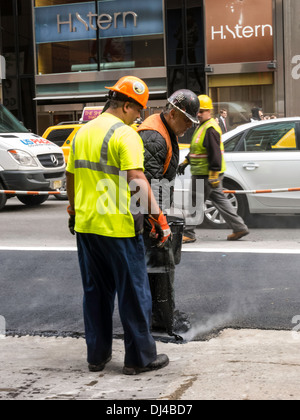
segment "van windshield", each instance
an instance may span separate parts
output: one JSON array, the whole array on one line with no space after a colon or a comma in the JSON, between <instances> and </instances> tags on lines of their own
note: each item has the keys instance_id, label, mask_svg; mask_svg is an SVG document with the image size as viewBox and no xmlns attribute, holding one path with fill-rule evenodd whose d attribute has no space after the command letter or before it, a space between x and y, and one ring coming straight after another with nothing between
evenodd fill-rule
<instances>
[{"instance_id":1,"label":"van windshield","mask_svg":"<svg viewBox=\"0 0 300 420\"><path fill-rule=\"evenodd\" d=\"M0 134L3 133L28 133L29 131L15 118L13 114L12 114L2 105L0 105Z\"/></svg>"}]
</instances>

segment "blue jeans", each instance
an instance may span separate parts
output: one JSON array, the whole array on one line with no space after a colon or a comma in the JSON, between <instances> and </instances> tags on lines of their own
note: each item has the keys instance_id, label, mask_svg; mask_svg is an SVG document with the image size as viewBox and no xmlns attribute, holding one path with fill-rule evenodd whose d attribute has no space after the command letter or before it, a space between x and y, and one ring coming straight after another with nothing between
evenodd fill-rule
<instances>
[{"instance_id":1,"label":"blue jeans","mask_svg":"<svg viewBox=\"0 0 300 420\"><path fill-rule=\"evenodd\" d=\"M119 312L124 331L125 353L125 365L129 367L137 366L143 367L156 360L157 355L155 342L150 332L152 308L152 301L145 261L143 239L141 235L131 238L115 238L89 234L77 233L78 254L84 292L83 308L88 358L88 364L98 364L106 360L112 353L114 301L117 293L118 298Z\"/></svg>"}]
</instances>

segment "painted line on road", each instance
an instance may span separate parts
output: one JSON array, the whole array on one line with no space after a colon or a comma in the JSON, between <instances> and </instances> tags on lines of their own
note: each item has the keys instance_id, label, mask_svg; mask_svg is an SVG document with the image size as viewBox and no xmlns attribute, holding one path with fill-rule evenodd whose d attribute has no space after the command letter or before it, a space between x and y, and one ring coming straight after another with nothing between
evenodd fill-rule
<instances>
[{"instance_id":1,"label":"painted line on road","mask_svg":"<svg viewBox=\"0 0 300 420\"><path fill-rule=\"evenodd\" d=\"M20 247L4 246L0 246L0 251L42 251L47 252L56 251L60 251L77 252L77 247Z\"/></svg>"},{"instance_id":2,"label":"painted line on road","mask_svg":"<svg viewBox=\"0 0 300 420\"><path fill-rule=\"evenodd\" d=\"M300 254L300 249L287 249L273 248L275 249L270 248L262 249L264 248L258 249L260 248L197 248L196 247L192 248L182 249L182 252L193 252L210 253L214 252L215 253L246 253L269 254Z\"/></svg>"},{"instance_id":3,"label":"painted line on road","mask_svg":"<svg viewBox=\"0 0 300 420\"><path fill-rule=\"evenodd\" d=\"M300 249L291 249L269 248L265 249L261 248L206 248L192 247L190 248L182 249L182 252L187 252L210 253L242 253L265 254L300 254ZM39 252L77 252L77 247L25 247L17 246L19 247L7 246L0 246L0 251L16 251Z\"/></svg>"}]
</instances>

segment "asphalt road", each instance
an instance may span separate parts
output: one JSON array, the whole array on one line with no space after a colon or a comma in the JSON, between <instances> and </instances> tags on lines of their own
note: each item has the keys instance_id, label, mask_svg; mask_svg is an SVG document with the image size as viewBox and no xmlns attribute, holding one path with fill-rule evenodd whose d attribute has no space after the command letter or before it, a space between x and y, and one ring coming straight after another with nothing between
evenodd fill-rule
<instances>
[{"instance_id":1,"label":"asphalt road","mask_svg":"<svg viewBox=\"0 0 300 420\"><path fill-rule=\"evenodd\" d=\"M206 339L224 327L292 330L293 326L292 320L300 313L299 271L300 267L300 228L298 218L269 218L258 219L251 227L251 234L237 243L228 243L225 239L229 231L197 229L197 243L183 246L181 263L177 266L175 285L177 308L189 314L192 321L192 328L186 336L188 340ZM0 280L0 315L6 319L6 328L9 333L26 334L70 335L74 336L83 334L82 310L81 306L82 294L75 240L69 233L66 227L67 222L66 203L52 198L38 208L30 209L23 206L15 199L9 201L9 205L0 214L1 237L0 252L1 269ZM116 309L115 314L114 331L116 335L121 334L122 330Z\"/></svg>"}]
</instances>

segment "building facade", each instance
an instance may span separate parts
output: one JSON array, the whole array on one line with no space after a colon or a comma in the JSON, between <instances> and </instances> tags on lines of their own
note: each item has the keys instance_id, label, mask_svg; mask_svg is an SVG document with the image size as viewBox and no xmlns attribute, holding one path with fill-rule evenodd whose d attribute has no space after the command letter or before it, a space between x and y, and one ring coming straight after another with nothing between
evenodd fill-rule
<instances>
[{"instance_id":1,"label":"building facade","mask_svg":"<svg viewBox=\"0 0 300 420\"><path fill-rule=\"evenodd\" d=\"M297 98L300 87L300 53L297 49L300 30L297 20L300 9L300 0L152 0L148 3L138 0L13 0L0 6L1 34L2 77L2 100L27 126L40 134L50 125L65 121L78 120L84 106L104 104L107 92L104 86L110 86L120 77L126 74L134 75L145 80L150 89L149 108L145 114L157 112L164 106L168 95L180 88L188 88L198 94L207 93L213 97L216 115L222 107L228 109L231 127L248 121L252 107L261 107L266 115L284 116L299 115Z\"/></svg>"},{"instance_id":2,"label":"building facade","mask_svg":"<svg viewBox=\"0 0 300 420\"><path fill-rule=\"evenodd\" d=\"M33 23L32 6L31 1L25 0L11 0L4 2L0 2L0 100L18 119L26 124L29 129L35 130L37 122L36 105L33 100L35 97L35 71L34 52Z\"/></svg>"}]
</instances>

